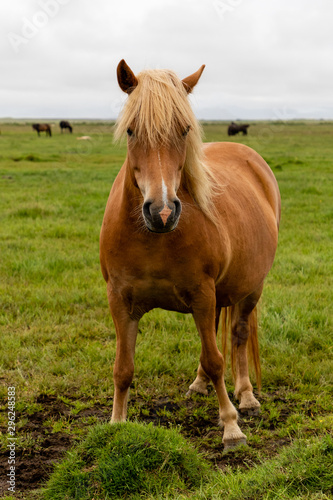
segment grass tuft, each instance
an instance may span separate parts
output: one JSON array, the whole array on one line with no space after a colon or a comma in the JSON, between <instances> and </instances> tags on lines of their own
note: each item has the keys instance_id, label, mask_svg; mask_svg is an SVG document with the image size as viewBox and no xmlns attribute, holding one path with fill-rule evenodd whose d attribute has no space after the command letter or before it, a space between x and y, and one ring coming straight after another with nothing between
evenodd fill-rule
<instances>
[{"instance_id":1,"label":"grass tuft","mask_svg":"<svg viewBox=\"0 0 333 500\"><path fill-rule=\"evenodd\" d=\"M85 440L75 450L68 452L64 461L57 465L56 469L48 483L44 496L45 500L61 500L65 499L82 500L95 500L109 498L135 498L140 495L146 498L150 495L161 494L171 494L189 491L199 487L209 471L209 466L197 451L174 429L167 429L136 423L128 423L112 425L108 424L98 425L92 429Z\"/></svg>"}]
</instances>

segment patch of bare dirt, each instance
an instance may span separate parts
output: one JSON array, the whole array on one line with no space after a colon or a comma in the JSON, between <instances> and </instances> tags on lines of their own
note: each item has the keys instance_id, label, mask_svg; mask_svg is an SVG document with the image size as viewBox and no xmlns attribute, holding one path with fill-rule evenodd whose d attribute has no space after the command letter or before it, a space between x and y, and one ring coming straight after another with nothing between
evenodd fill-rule
<instances>
[{"instance_id":1,"label":"patch of bare dirt","mask_svg":"<svg viewBox=\"0 0 333 500\"><path fill-rule=\"evenodd\" d=\"M15 490L22 493L26 491L35 489L45 482L54 468L54 464L62 458L67 450L71 448L77 438L74 436L64 432L54 432L48 423L52 420L56 421L62 418L66 418L72 420L79 420L85 417L96 416L101 419L105 418L105 413L109 411L109 407L98 405L93 408L89 408L81 410L78 415L72 415L69 407L55 396L42 394L35 401L43 405L43 410L34 413L30 415L25 414L17 415L18 422L21 418L28 419L28 422L17 430L16 437L23 436L28 438L23 446L17 445L15 451ZM0 451L0 495L9 494L7 481L8 479L9 466L8 462L9 454L8 449ZM6 429L1 429L2 433L6 433Z\"/></svg>"},{"instance_id":2,"label":"patch of bare dirt","mask_svg":"<svg viewBox=\"0 0 333 500\"><path fill-rule=\"evenodd\" d=\"M60 400L55 396L42 394L35 400L43 406L43 410L30 414L20 414L17 419L24 419L28 422L17 430L17 435L29 437L28 444L23 447L17 446L15 467L16 491L22 493L26 491L36 489L46 482L55 465L74 444L82 433L74 434L63 432L53 432L50 422L66 418L69 422L73 422L76 430L88 426L86 417L94 417L103 422L107 421L111 412L111 406L99 404L82 410L75 415L71 411L71 407ZM205 397L194 400L186 398L178 404L167 398L159 398L146 400L138 396L131 399L131 406L137 408L135 418L142 422L151 422L167 427L180 425L182 434L191 441L198 446L215 467L222 469L228 466L236 467L247 467L254 463L253 452L248 464L248 454L244 450L240 452L223 453L222 432L218 425L218 413L217 404L209 406L205 402ZM273 430L283 424L293 410L277 393L264 396L272 403L282 403L283 408L274 420L266 413L256 417L241 417L240 426L246 434L251 435L259 424L266 429ZM0 496L8 494L7 476L8 472L8 449L0 451ZM281 447L290 443L289 439L272 439L252 446L259 450L265 449L266 456L271 456L278 452ZM4 434L7 429L0 429ZM72 397L73 403L76 397ZM233 399L232 393L229 398Z\"/></svg>"}]
</instances>

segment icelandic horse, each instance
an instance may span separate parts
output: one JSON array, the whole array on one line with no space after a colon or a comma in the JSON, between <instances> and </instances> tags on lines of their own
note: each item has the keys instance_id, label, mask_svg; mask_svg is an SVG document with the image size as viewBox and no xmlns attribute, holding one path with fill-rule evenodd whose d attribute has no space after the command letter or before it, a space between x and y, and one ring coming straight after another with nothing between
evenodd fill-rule
<instances>
[{"instance_id":1,"label":"icelandic horse","mask_svg":"<svg viewBox=\"0 0 333 500\"><path fill-rule=\"evenodd\" d=\"M256 306L262 292L264 280L272 265L277 247L280 212L280 197L277 182L270 168L261 156L245 145L234 143L203 143L201 129L193 113L187 97L199 80L205 66L182 81L170 70L146 70L136 76L123 59L117 67L118 84L128 97L115 128L115 140L127 136L127 156L113 184L106 206L100 237L100 258L102 273L106 281L109 305L116 331L116 356L113 370L115 387L111 422L122 422L126 420L128 395L134 372L134 356L139 320L148 311L158 308L192 314L201 339L201 356L196 378L190 386L190 392L207 393L207 384L211 379L217 395L221 423L224 427L223 444L226 449L247 442L237 423L238 412L229 400L224 381L224 359L217 346L216 336L221 310L228 311L223 315L230 320L235 393L242 411L256 412L261 405L254 396L248 372L247 343L253 355L258 380L260 376L257 330Z\"/></svg>"},{"instance_id":2,"label":"icelandic horse","mask_svg":"<svg viewBox=\"0 0 333 500\"><path fill-rule=\"evenodd\" d=\"M36 130L38 134L38 136L40 136L40 132L44 132L45 130L46 135L52 136L51 127L49 124L41 124L37 123L39 124L33 124L32 126L33 130Z\"/></svg>"},{"instance_id":3,"label":"icelandic horse","mask_svg":"<svg viewBox=\"0 0 333 500\"><path fill-rule=\"evenodd\" d=\"M62 120L62 122L61 120L59 124L61 131L61 133L63 133L63 129L68 129L71 134L73 130L73 128L68 121Z\"/></svg>"}]
</instances>

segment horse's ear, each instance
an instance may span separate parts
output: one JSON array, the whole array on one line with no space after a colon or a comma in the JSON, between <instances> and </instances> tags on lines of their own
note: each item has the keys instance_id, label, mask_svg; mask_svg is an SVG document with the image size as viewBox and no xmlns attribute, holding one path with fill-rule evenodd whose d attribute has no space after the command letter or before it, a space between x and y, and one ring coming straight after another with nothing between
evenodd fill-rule
<instances>
[{"instance_id":1,"label":"horse's ear","mask_svg":"<svg viewBox=\"0 0 333 500\"><path fill-rule=\"evenodd\" d=\"M182 82L187 93L190 93L198 82L205 67L205 65L202 65L196 72L187 77L182 80Z\"/></svg>"},{"instance_id":2,"label":"horse's ear","mask_svg":"<svg viewBox=\"0 0 333 500\"><path fill-rule=\"evenodd\" d=\"M130 68L126 63L124 59L122 59L119 63L117 69L117 75L118 83L121 89L128 94L130 94L135 88L138 84L138 81L134 74Z\"/></svg>"}]
</instances>

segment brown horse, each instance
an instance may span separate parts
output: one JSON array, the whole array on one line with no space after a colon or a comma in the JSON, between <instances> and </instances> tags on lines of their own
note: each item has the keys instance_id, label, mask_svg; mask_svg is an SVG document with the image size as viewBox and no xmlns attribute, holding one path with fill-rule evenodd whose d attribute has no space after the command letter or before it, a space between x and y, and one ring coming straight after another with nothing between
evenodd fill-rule
<instances>
[{"instance_id":1,"label":"brown horse","mask_svg":"<svg viewBox=\"0 0 333 500\"><path fill-rule=\"evenodd\" d=\"M33 123L32 128L37 131L39 137L40 136L40 132L46 131L46 135L52 136L51 129L50 125L48 124L34 124Z\"/></svg>"},{"instance_id":2,"label":"brown horse","mask_svg":"<svg viewBox=\"0 0 333 500\"><path fill-rule=\"evenodd\" d=\"M120 88L129 95L116 127L115 139L127 135L128 146L127 157L112 187L106 208L100 236L100 256L102 272L107 284L108 298L117 336L117 348L114 369L115 389L111 422L120 422L126 419L128 393L134 371L134 354L139 320L149 309L160 308L192 314L200 336L202 347L197 376L189 390L206 394L209 380L213 381L219 404L220 419L224 426L223 444L227 448L245 442L246 438L237 424L237 411L229 400L224 381L224 359L216 344L216 331L222 307L224 319L229 318L232 335L232 358L234 362L235 390L242 410L257 411L260 405L254 396L248 373L247 345L248 341L260 377L256 316L256 305L262 292L264 280L272 265L277 245L280 210L280 195L275 177L263 158L247 146L233 143L202 143L201 130L186 96L198 82L204 67L182 81L171 71L163 70L144 71L136 77L123 59L116 69Z\"/></svg>"},{"instance_id":3,"label":"brown horse","mask_svg":"<svg viewBox=\"0 0 333 500\"><path fill-rule=\"evenodd\" d=\"M231 136L236 135L241 132L244 134L242 135L247 135L247 130L250 125L248 124L236 124L235 122L231 122L231 123L228 128L228 135Z\"/></svg>"}]
</instances>

